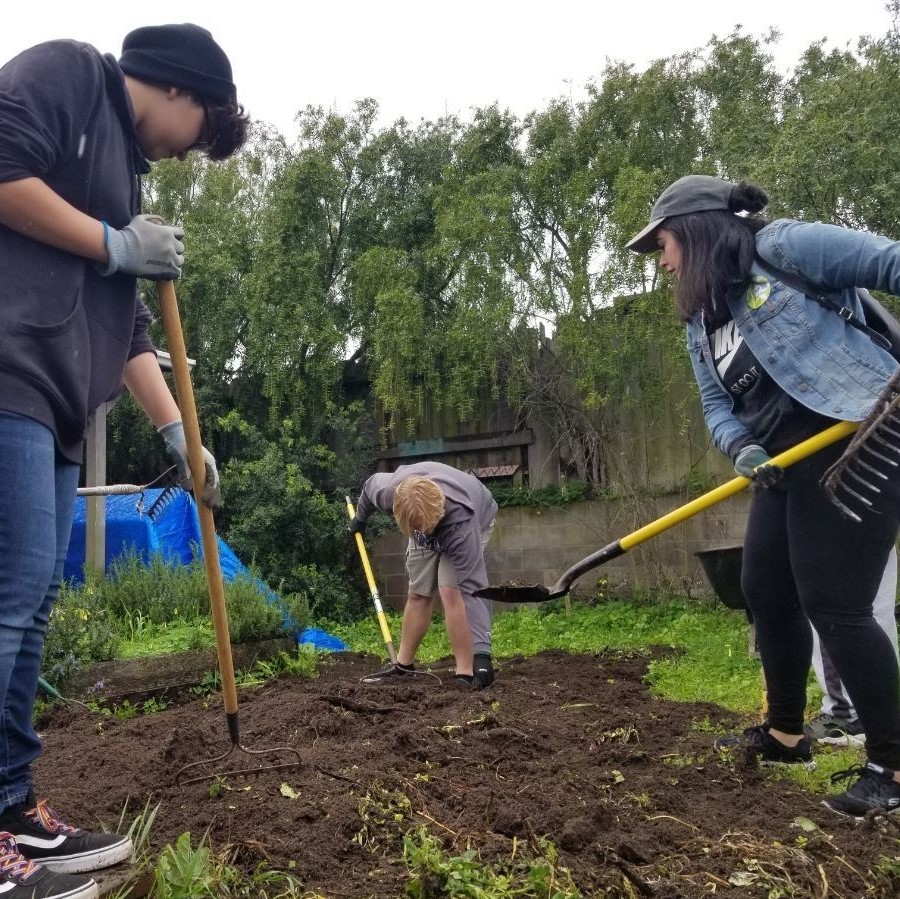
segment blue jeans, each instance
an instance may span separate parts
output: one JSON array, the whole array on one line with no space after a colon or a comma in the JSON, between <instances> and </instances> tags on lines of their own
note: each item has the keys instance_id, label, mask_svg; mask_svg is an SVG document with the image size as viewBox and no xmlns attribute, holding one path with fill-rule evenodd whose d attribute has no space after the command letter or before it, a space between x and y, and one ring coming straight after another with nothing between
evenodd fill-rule
<instances>
[{"instance_id":1,"label":"blue jeans","mask_svg":"<svg viewBox=\"0 0 900 899\"><path fill-rule=\"evenodd\" d=\"M42 651L49 615L60 584L71 530L79 467L57 456L53 434L46 427L32 420L0 411L0 810L24 801L32 785L32 766L41 751L41 743L32 725L33 708L39 680Z\"/></svg>"}]
</instances>

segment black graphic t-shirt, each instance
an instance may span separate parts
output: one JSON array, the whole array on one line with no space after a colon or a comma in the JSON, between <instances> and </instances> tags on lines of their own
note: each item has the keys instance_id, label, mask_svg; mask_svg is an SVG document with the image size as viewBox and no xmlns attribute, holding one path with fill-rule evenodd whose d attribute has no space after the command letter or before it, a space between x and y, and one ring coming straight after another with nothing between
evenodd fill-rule
<instances>
[{"instance_id":1,"label":"black graphic t-shirt","mask_svg":"<svg viewBox=\"0 0 900 899\"><path fill-rule=\"evenodd\" d=\"M770 377L745 342L727 308L716 319L706 321L710 349L716 370L725 388L735 401L734 413L738 419L755 437L755 441L773 456L828 427L833 421L814 412L791 397Z\"/></svg>"}]
</instances>

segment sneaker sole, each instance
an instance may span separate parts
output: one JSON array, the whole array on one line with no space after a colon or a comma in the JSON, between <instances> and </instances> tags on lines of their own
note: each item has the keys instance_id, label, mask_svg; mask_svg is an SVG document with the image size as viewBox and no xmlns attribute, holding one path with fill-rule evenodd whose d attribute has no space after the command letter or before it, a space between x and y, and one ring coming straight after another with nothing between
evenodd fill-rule
<instances>
[{"instance_id":1,"label":"sneaker sole","mask_svg":"<svg viewBox=\"0 0 900 899\"><path fill-rule=\"evenodd\" d=\"M62 873L86 873L106 868L130 859L133 850L131 838L123 838L122 842L88 853L79 853L66 856L59 856L51 858L33 859L34 863L55 872ZM74 894L80 897L81 894Z\"/></svg>"},{"instance_id":2,"label":"sneaker sole","mask_svg":"<svg viewBox=\"0 0 900 899\"><path fill-rule=\"evenodd\" d=\"M856 824L861 824L866 820L866 816L872 809L857 814L856 812L846 812L842 809L836 808L826 799L822 799L822 804L833 814L837 815L842 818L846 818ZM900 808L894 808L890 809L878 809L878 814L873 817L889 817L893 818L900 810Z\"/></svg>"},{"instance_id":3,"label":"sneaker sole","mask_svg":"<svg viewBox=\"0 0 900 899\"><path fill-rule=\"evenodd\" d=\"M95 881L90 880L89 883L82 886L66 892L54 893L52 899L99 899L100 895L99 888Z\"/></svg>"},{"instance_id":4,"label":"sneaker sole","mask_svg":"<svg viewBox=\"0 0 900 899\"><path fill-rule=\"evenodd\" d=\"M865 745L866 741L865 734L852 735L847 734L837 737L823 737L816 740L817 744L846 747L861 747Z\"/></svg>"}]
</instances>

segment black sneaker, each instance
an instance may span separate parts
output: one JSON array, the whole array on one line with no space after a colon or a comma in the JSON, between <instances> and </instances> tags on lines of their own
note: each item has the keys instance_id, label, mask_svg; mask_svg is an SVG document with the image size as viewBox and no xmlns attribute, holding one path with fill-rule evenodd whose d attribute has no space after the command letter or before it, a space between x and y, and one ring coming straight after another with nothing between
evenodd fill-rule
<instances>
[{"instance_id":1,"label":"black sneaker","mask_svg":"<svg viewBox=\"0 0 900 899\"><path fill-rule=\"evenodd\" d=\"M55 872L78 873L98 870L129 859L132 853L132 843L130 837L117 834L93 833L62 823L44 800L36 803L31 793L24 803L7 808L0 816L0 831L7 831L12 834L22 855L40 865Z\"/></svg>"},{"instance_id":2,"label":"black sneaker","mask_svg":"<svg viewBox=\"0 0 900 899\"><path fill-rule=\"evenodd\" d=\"M478 689L475 685L475 679L473 675L464 675L456 674L453 679L453 683L457 686L467 689Z\"/></svg>"},{"instance_id":3,"label":"black sneaker","mask_svg":"<svg viewBox=\"0 0 900 899\"><path fill-rule=\"evenodd\" d=\"M22 855L17 846L15 838L9 832L0 832L0 895L5 899L99 899L99 888L92 878L77 875L55 872L36 864Z\"/></svg>"},{"instance_id":4,"label":"black sneaker","mask_svg":"<svg viewBox=\"0 0 900 899\"><path fill-rule=\"evenodd\" d=\"M381 669L360 679L362 683L374 684L394 682L398 679L407 678L416 673L413 663L409 665L398 663L392 663Z\"/></svg>"},{"instance_id":5,"label":"black sneaker","mask_svg":"<svg viewBox=\"0 0 900 899\"><path fill-rule=\"evenodd\" d=\"M870 761L864 766L855 766L832 775L832 782L844 781L856 776L857 780L846 791L825 798L822 804L834 812L843 816L863 818L871 810L890 813L900 810L900 784L893 780L894 772Z\"/></svg>"},{"instance_id":6,"label":"black sneaker","mask_svg":"<svg viewBox=\"0 0 900 899\"><path fill-rule=\"evenodd\" d=\"M757 756L760 764L800 764L809 769L815 768L815 763L812 758L810 742L806 737L802 738L796 747L788 747L770 735L768 722L745 729L742 734L720 737L715 740L714 745L715 750L742 749L751 752Z\"/></svg>"},{"instance_id":7,"label":"black sneaker","mask_svg":"<svg viewBox=\"0 0 900 899\"><path fill-rule=\"evenodd\" d=\"M866 738L861 724L858 719L849 719L830 715L822 713L810 721L804 728L805 736L811 741L824 744L841 746L864 745Z\"/></svg>"},{"instance_id":8,"label":"black sneaker","mask_svg":"<svg viewBox=\"0 0 900 899\"><path fill-rule=\"evenodd\" d=\"M474 679L473 688L479 690L485 688L493 683L495 678L491 655L487 653L476 653L474 656Z\"/></svg>"}]
</instances>

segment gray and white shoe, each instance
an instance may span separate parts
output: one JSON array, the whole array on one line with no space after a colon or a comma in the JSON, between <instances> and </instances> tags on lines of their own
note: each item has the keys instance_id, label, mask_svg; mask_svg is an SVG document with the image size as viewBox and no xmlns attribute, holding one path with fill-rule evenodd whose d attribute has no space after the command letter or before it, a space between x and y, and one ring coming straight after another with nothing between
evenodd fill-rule
<instances>
[{"instance_id":1,"label":"gray and white shoe","mask_svg":"<svg viewBox=\"0 0 900 899\"><path fill-rule=\"evenodd\" d=\"M841 746L861 746L865 744L866 738L861 724L858 719L850 719L821 713L810 721L804 728L804 733L808 740L823 744Z\"/></svg>"}]
</instances>

